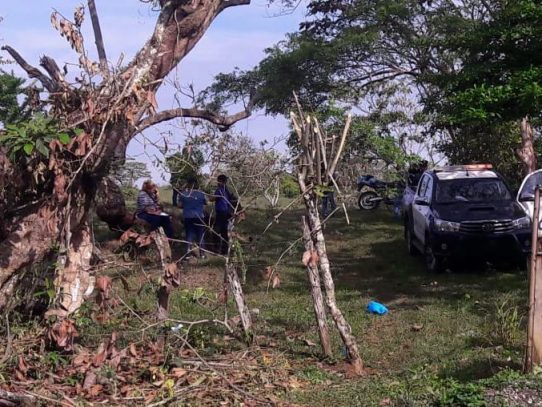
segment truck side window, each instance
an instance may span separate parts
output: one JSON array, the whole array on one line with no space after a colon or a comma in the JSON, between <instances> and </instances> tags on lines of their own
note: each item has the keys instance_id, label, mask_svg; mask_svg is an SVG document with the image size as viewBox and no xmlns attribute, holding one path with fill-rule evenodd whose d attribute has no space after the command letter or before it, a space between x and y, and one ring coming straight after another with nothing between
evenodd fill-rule
<instances>
[{"instance_id":1,"label":"truck side window","mask_svg":"<svg viewBox=\"0 0 542 407\"><path fill-rule=\"evenodd\" d=\"M417 195L420 197L424 197L427 189L428 182L429 176L425 175L424 175L421 181L420 181L418 190Z\"/></svg>"},{"instance_id":2,"label":"truck side window","mask_svg":"<svg viewBox=\"0 0 542 407\"><path fill-rule=\"evenodd\" d=\"M433 181L432 177L428 176L427 177L427 182L425 192L423 196L425 197L428 202L431 202L433 189Z\"/></svg>"}]
</instances>

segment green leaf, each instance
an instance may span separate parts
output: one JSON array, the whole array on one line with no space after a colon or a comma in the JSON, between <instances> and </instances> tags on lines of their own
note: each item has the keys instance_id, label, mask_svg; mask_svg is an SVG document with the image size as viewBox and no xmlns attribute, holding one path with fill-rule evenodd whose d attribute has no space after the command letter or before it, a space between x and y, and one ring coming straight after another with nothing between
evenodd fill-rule
<instances>
[{"instance_id":1,"label":"green leaf","mask_svg":"<svg viewBox=\"0 0 542 407\"><path fill-rule=\"evenodd\" d=\"M59 141L64 145L65 145L69 144L70 140L70 136L66 133L60 133L58 136Z\"/></svg>"},{"instance_id":2,"label":"green leaf","mask_svg":"<svg viewBox=\"0 0 542 407\"><path fill-rule=\"evenodd\" d=\"M31 143L26 143L23 148L24 152L29 156L31 155L34 150L34 145Z\"/></svg>"},{"instance_id":3,"label":"green leaf","mask_svg":"<svg viewBox=\"0 0 542 407\"><path fill-rule=\"evenodd\" d=\"M49 151L47 147L45 145L42 140L38 139L36 142L36 148L39 152L41 154L47 158L49 157Z\"/></svg>"},{"instance_id":4,"label":"green leaf","mask_svg":"<svg viewBox=\"0 0 542 407\"><path fill-rule=\"evenodd\" d=\"M81 135L84 131L83 129L77 128L73 130L75 131L74 132L76 136L77 136Z\"/></svg>"}]
</instances>

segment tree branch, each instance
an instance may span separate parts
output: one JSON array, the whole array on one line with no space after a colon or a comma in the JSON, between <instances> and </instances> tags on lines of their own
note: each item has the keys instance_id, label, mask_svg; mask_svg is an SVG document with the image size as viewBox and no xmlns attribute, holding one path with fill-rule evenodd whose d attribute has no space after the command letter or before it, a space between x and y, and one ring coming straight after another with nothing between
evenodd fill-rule
<instances>
[{"instance_id":1,"label":"tree branch","mask_svg":"<svg viewBox=\"0 0 542 407\"><path fill-rule=\"evenodd\" d=\"M177 109L166 110L155 114L140 121L137 127L137 132L140 133L148 128L165 121L171 120L175 118L189 118L202 119L210 122L218 126L221 131L226 131L234 124L239 121L248 118L251 114L251 110L248 108L235 114L228 116L223 116L208 110L193 108L175 108Z\"/></svg>"},{"instance_id":2,"label":"tree branch","mask_svg":"<svg viewBox=\"0 0 542 407\"><path fill-rule=\"evenodd\" d=\"M250 4L251 0L223 0L219 8L219 13L226 9L226 8L243 5L247 5Z\"/></svg>"},{"instance_id":3,"label":"tree branch","mask_svg":"<svg viewBox=\"0 0 542 407\"><path fill-rule=\"evenodd\" d=\"M12 58L26 71L30 78L34 78L40 81L45 88L50 92L55 92L57 89L57 87L53 81L37 68L29 64L16 50L11 47L6 45L1 48L3 50L9 53Z\"/></svg>"},{"instance_id":4,"label":"tree branch","mask_svg":"<svg viewBox=\"0 0 542 407\"><path fill-rule=\"evenodd\" d=\"M109 75L109 71L106 54L103 38L102 34L98 15L96 7L94 0L88 0L88 5L92 22L93 29L95 38L95 42L100 62L100 66L103 74L106 79Z\"/></svg>"}]
</instances>

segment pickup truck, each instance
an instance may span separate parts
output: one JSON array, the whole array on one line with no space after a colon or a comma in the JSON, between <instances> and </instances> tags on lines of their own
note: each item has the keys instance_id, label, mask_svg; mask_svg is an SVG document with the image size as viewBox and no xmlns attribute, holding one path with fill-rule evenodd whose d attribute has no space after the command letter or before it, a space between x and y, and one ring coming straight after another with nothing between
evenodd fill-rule
<instances>
[{"instance_id":1,"label":"pickup truck","mask_svg":"<svg viewBox=\"0 0 542 407\"><path fill-rule=\"evenodd\" d=\"M459 264L467 262L515 264L523 268L527 265L526 259L530 252L531 222L525 211L514 198L502 177L487 164L442 167L424 172L412 196L405 199L404 218L404 234L409 253L413 255L423 253L426 267L430 272L440 272Z\"/></svg>"}]
</instances>

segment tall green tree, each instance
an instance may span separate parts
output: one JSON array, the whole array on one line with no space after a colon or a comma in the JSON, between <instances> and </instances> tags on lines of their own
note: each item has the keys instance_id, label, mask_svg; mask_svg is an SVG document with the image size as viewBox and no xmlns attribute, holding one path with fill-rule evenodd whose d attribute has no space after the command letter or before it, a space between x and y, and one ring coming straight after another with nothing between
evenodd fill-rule
<instances>
[{"instance_id":1,"label":"tall green tree","mask_svg":"<svg viewBox=\"0 0 542 407\"><path fill-rule=\"evenodd\" d=\"M542 116L542 5L539 1L529 0L507 0L497 2L489 18L475 21L467 29L448 41L448 45L451 50L462 55L462 63L459 69L452 72L439 74L430 78L439 89L440 100L433 100L429 103L441 116L440 120L454 127L483 126L495 130L513 126L516 134L517 153L523 165L523 170L526 174L536 169L536 155L533 124L537 128ZM518 130L521 126L521 139Z\"/></svg>"},{"instance_id":2,"label":"tall green tree","mask_svg":"<svg viewBox=\"0 0 542 407\"><path fill-rule=\"evenodd\" d=\"M30 113L27 102L27 93L31 89L27 89L23 86L25 82L23 79L17 77L12 74L0 71L0 121L4 126L8 124L13 124L23 120L29 119Z\"/></svg>"}]
</instances>

